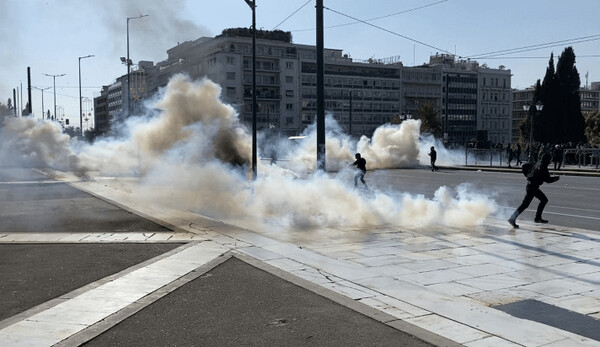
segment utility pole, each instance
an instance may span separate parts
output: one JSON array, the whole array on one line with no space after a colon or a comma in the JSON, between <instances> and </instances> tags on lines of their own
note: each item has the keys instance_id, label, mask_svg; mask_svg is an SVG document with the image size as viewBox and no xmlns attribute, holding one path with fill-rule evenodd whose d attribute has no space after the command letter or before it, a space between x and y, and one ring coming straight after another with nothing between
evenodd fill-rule
<instances>
[{"instance_id":1,"label":"utility pole","mask_svg":"<svg viewBox=\"0 0 600 347\"><path fill-rule=\"evenodd\" d=\"M316 124L317 132L316 136L317 142L317 170L326 170L325 120L324 103L324 57L323 55L324 47L323 28L324 30L323 19L323 0L316 0L316 45L317 53L316 57L317 67L317 105Z\"/></svg>"},{"instance_id":2,"label":"utility pole","mask_svg":"<svg viewBox=\"0 0 600 347\"><path fill-rule=\"evenodd\" d=\"M130 116L131 112L131 95L130 74L130 68L132 64L132 63L129 56L129 21L133 19L137 19L149 16L147 15L139 15L141 16L133 17L127 17L127 62L126 60L127 68L127 88L128 112L127 116Z\"/></svg>"},{"instance_id":3,"label":"utility pole","mask_svg":"<svg viewBox=\"0 0 600 347\"><path fill-rule=\"evenodd\" d=\"M53 77L53 81L54 97L54 114L52 119L54 120L54 119L58 120L57 117L56 112L57 108L56 103L56 88L55 83L56 77L61 77L66 75L64 74L56 75L48 74L44 74L49 77Z\"/></svg>"},{"instance_id":4,"label":"utility pole","mask_svg":"<svg viewBox=\"0 0 600 347\"><path fill-rule=\"evenodd\" d=\"M349 90L349 135L352 136L352 90Z\"/></svg>"},{"instance_id":5,"label":"utility pole","mask_svg":"<svg viewBox=\"0 0 600 347\"><path fill-rule=\"evenodd\" d=\"M256 110L257 106L256 99L256 15L256 0L244 0L252 10L252 164L251 162L252 170L252 178L254 181L257 177L257 124Z\"/></svg>"},{"instance_id":6,"label":"utility pole","mask_svg":"<svg viewBox=\"0 0 600 347\"><path fill-rule=\"evenodd\" d=\"M41 91L41 107L42 111L41 116L42 114L42 120L43 120L45 115L44 114L44 90L48 89L51 87L42 88L36 87L32 87L34 88Z\"/></svg>"},{"instance_id":7,"label":"utility pole","mask_svg":"<svg viewBox=\"0 0 600 347\"><path fill-rule=\"evenodd\" d=\"M82 115L82 105L81 84L81 59L84 59L89 58L95 56L93 55L88 55L86 56L78 57L79 77L79 106L80 126L80 137L83 137L83 133L82 120L83 116Z\"/></svg>"}]
</instances>

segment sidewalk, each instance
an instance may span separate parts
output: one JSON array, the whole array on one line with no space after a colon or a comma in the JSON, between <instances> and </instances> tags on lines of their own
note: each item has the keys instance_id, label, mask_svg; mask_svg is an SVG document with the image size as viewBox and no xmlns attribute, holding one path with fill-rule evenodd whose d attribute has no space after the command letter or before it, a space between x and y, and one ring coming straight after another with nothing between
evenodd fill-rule
<instances>
[{"instance_id":1,"label":"sidewalk","mask_svg":"<svg viewBox=\"0 0 600 347\"><path fill-rule=\"evenodd\" d=\"M57 332L47 322L58 324L62 313L81 306L80 300L94 300L98 294L125 298L102 315L97 312L78 326L78 331L64 330L65 346L83 342L92 335L106 330L106 317L114 317L133 307L142 312L153 296L170 292L213 268L231 255L257 267L271 270L285 279L385 323L437 345L500 346L522 345L527 346L600 346L600 338L594 333L600 331L600 243L599 232L553 226L540 227L524 222L517 232L507 227L505 221L489 221L485 226L472 230L444 227L421 229L373 228L366 230L327 229L295 233L267 230L250 231L205 218L190 211L174 211L152 206L117 193L115 187L122 187L123 182L74 182L70 185L168 226L176 232L134 233L61 234L57 233L19 234L6 233L0 236L3 244L31 242L131 242L190 241L182 251L95 287L76 296L67 298L60 304L8 325L0 325L0 338L6 341L19 336L19 331ZM538 322L533 318L519 318L519 309L532 308L531 301L546 305L545 316L557 315L556 323ZM575 326L562 325L560 317L579 320Z\"/></svg>"},{"instance_id":2,"label":"sidewalk","mask_svg":"<svg viewBox=\"0 0 600 347\"><path fill-rule=\"evenodd\" d=\"M600 177L600 170L590 166L584 167L579 167L576 165L570 165L563 167L559 170L553 170L553 167L551 163L549 170L552 175L566 175L577 176ZM512 165L512 167L495 165L490 166L489 164L482 164L480 165L468 165L447 167L441 166L439 167L449 170L474 170L489 171L513 173L521 173L521 169L520 166Z\"/></svg>"}]
</instances>

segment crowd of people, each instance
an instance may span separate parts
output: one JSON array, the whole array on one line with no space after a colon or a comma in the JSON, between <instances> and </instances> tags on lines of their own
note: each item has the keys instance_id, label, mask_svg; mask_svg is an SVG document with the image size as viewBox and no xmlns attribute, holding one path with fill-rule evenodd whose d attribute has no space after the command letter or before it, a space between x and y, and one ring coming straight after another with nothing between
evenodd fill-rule
<instances>
[{"instance_id":1,"label":"crowd of people","mask_svg":"<svg viewBox=\"0 0 600 347\"><path fill-rule=\"evenodd\" d=\"M507 145L505 149L508 167L512 167L513 160L516 166L522 165L523 161L530 162L536 162L543 154L547 153L551 155L551 164L552 162L555 170L560 170L566 165L577 165L580 167L589 165L598 169L600 162L600 148L582 145L576 146L571 144L563 145L558 144L554 145L550 144L543 144L537 143L530 146L528 145L523 149L520 143L513 145ZM498 145L497 149L503 150L502 145Z\"/></svg>"}]
</instances>

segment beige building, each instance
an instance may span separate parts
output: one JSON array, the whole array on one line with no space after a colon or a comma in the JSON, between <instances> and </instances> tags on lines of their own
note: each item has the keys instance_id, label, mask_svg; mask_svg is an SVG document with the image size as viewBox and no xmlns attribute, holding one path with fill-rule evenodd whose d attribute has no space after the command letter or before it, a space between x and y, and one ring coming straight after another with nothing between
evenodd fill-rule
<instances>
[{"instance_id":1,"label":"beige building","mask_svg":"<svg viewBox=\"0 0 600 347\"><path fill-rule=\"evenodd\" d=\"M344 131L354 136L371 135L378 126L390 122L394 116L413 114L421 103L432 102L445 118L446 107L445 88L448 80L449 141L462 144L475 138L478 130L487 130L493 140L499 142L508 137L509 130L503 117L506 112L510 113L510 92L507 101L501 92L506 88L510 89L510 70L480 68L476 62L456 62L454 56L433 56L430 64L405 68L398 58L359 60L351 58L340 49L324 49L325 111L336 119ZM238 110L241 121L249 125L252 119L252 38L238 31L213 38L207 37L181 43L167 51L168 59L157 63L140 62L136 70L138 75L132 82L132 103L151 95L167 83L174 74L184 72L194 79L207 77L222 86L222 99ZM271 129L288 136L300 134L316 118L316 46L293 44L285 35L275 35L268 39L256 38L256 74L257 130ZM126 92L118 93L126 82L126 76L121 76L115 83L102 92L101 98L107 93L108 115L95 114L96 118L115 119L117 113L127 109Z\"/></svg>"}]
</instances>

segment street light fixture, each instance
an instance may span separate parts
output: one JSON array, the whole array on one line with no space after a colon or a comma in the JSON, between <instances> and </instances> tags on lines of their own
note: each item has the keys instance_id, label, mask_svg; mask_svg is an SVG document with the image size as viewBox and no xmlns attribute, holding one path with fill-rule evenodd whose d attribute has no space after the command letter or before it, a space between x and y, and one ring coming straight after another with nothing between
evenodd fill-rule
<instances>
[{"instance_id":1,"label":"street light fixture","mask_svg":"<svg viewBox=\"0 0 600 347\"><path fill-rule=\"evenodd\" d=\"M59 120L57 119L56 110L57 109L56 102L56 88L55 83L56 77L61 77L67 75L65 74L56 75L48 74L43 74L49 77L53 77L53 81L54 97L54 110L53 121L54 119Z\"/></svg>"},{"instance_id":2,"label":"street light fixture","mask_svg":"<svg viewBox=\"0 0 600 347\"><path fill-rule=\"evenodd\" d=\"M534 115L531 115L530 127L529 148L529 157L530 161L532 160L533 156L532 157L533 151L532 145L533 143L533 134L534 122L535 118ZM538 101L535 105L536 110L536 114L542 111L543 107L542 103ZM525 104L523 106L523 110L527 112L531 109L531 105Z\"/></svg>"},{"instance_id":3,"label":"street light fixture","mask_svg":"<svg viewBox=\"0 0 600 347\"><path fill-rule=\"evenodd\" d=\"M51 87L42 88L36 87L34 86L33 88L41 91L41 98L42 114L42 121L44 118L44 90L48 89Z\"/></svg>"},{"instance_id":4,"label":"street light fixture","mask_svg":"<svg viewBox=\"0 0 600 347\"><path fill-rule=\"evenodd\" d=\"M141 16L133 17L127 17L127 59L125 63L126 63L127 67L127 86L128 92L127 90L128 106L127 104L128 110L128 117L131 113L131 100L130 93L131 95L130 84L130 68L132 64L132 63L129 56L129 21L133 19L138 19L149 16L147 15L139 15ZM123 61L123 58L120 59Z\"/></svg>"},{"instance_id":5,"label":"street light fixture","mask_svg":"<svg viewBox=\"0 0 600 347\"><path fill-rule=\"evenodd\" d=\"M86 56L78 57L79 69L79 105L80 125L80 137L84 136L83 135L82 120L82 104L81 85L81 59L85 59L87 58L94 57L94 55L88 55Z\"/></svg>"}]
</instances>

